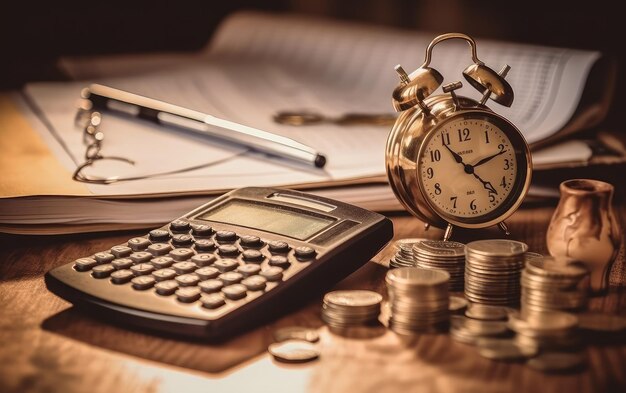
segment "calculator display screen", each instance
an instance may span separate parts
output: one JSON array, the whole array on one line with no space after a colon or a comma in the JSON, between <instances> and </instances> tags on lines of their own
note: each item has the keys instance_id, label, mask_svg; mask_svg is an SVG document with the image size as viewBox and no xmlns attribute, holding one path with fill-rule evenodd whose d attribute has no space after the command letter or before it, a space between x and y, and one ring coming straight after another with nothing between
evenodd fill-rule
<instances>
[{"instance_id":1,"label":"calculator display screen","mask_svg":"<svg viewBox=\"0 0 626 393\"><path fill-rule=\"evenodd\" d=\"M336 221L333 218L310 215L301 212L273 207L268 205L247 202L239 200L231 200L211 211L196 218L199 219L227 223L261 230L286 236L302 240L306 239L324 229Z\"/></svg>"}]
</instances>

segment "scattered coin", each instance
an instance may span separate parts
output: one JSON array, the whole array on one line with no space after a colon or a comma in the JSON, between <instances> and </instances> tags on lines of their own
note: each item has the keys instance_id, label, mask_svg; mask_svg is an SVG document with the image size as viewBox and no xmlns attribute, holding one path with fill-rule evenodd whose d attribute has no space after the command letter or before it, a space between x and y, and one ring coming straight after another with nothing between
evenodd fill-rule
<instances>
[{"instance_id":1,"label":"scattered coin","mask_svg":"<svg viewBox=\"0 0 626 393\"><path fill-rule=\"evenodd\" d=\"M467 300L461 297L455 296L450 296L449 299L449 311L452 313L460 313L464 312L467 308L469 304Z\"/></svg>"},{"instance_id":2,"label":"scattered coin","mask_svg":"<svg viewBox=\"0 0 626 393\"><path fill-rule=\"evenodd\" d=\"M527 365L532 368L544 372L560 372L573 370L582 367L585 362L585 357L583 353L579 352L545 352L527 361Z\"/></svg>"},{"instance_id":3,"label":"scattered coin","mask_svg":"<svg viewBox=\"0 0 626 393\"><path fill-rule=\"evenodd\" d=\"M277 342L281 342L289 340L301 340L313 343L319 341L319 335L317 331L313 329L295 326L287 327L280 328L273 333L274 338Z\"/></svg>"},{"instance_id":4,"label":"scattered coin","mask_svg":"<svg viewBox=\"0 0 626 393\"><path fill-rule=\"evenodd\" d=\"M307 341L299 340L287 340L287 341L271 344L268 348L268 352L278 361L290 363L301 363L311 361L317 359L320 354L319 350L314 345Z\"/></svg>"},{"instance_id":5,"label":"scattered coin","mask_svg":"<svg viewBox=\"0 0 626 393\"><path fill-rule=\"evenodd\" d=\"M508 316L509 309L505 307L484 305L482 304L471 304L465 312L465 316L470 318L489 321L506 320Z\"/></svg>"},{"instance_id":6,"label":"scattered coin","mask_svg":"<svg viewBox=\"0 0 626 393\"><path fill-rule=\"evenodd\" d=\"M512 339L480 339L476 342L479 349L479 354L484 357L495 360L517 360L526 359L535 356L538 351L537 347L522 346Z\"/></svg>"}]
</instances>

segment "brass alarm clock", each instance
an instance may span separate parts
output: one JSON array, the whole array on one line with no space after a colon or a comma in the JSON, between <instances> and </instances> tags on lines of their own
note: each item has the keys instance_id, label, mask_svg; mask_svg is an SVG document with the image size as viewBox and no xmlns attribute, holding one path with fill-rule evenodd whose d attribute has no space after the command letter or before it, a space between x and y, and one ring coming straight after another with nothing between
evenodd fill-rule
<instances>
[{"instance_id":1,"label":"brass alarm clock","mask_svg":"<svg viewBox=\"0 0 626 393\"><path fill-rule=\"evenodd\" d=\"M513 90L505 77L510 68L507 64L498 74L478 59L475 40L465 34L450 33L438 36L427 46L424 64L408 76L399 64L396 69L400 77L400 83L393 92L392 102L395 110L401 113L397 119L388 138L386 148L386 169L390 184L396 196L408 211L429 225L446 229L443 240L448 240L452 234L453 227L483 228L498 224L503 231L509 234L504 221L519 207L529 188L532 170L530 150L523 136L514 124L485 105L488 99L507 107L512 105L514 97ZM463 39L469 44L473 62L462 73L469 84L484 94L480 101L457 95L454 91L462 86L461 82L448 83L442 87L443 94L431 96L443 82L443 75L429 66L434 46L448 39Z\"/></svg>"}]
</instances>

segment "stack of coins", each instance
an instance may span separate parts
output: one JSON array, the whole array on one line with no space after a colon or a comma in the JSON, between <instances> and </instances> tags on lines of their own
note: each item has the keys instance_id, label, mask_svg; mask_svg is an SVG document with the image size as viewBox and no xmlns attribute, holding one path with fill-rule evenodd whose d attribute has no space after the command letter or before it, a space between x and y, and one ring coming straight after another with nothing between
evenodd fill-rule
<instances>
[{"instance_id":1,"label":"stack of coins","mask_svg":"<svg viewBox=\"0 0 626 393\"><path fill-rule=\"evenodd\" d=\"M475 241L467 244L465 248L466 263L465 268L465 297L472 302L493 305L518 305L520 298L520 278L525 260L525 254L528 248L526 244L517 241L501 239Z\"/></svg>"},{"instance_id":2,"label":"stack of coins","mask_svg":"<svg viewBox=\"0 0 626 393\"><path fill-rule=\"evenodd\" d=\"M388 272L386 277L391 313L389 324L390 328L399 334L411 334L417 332L424 332L437 331L446 326L449 320L449 293L448 288L450 276L446 271L434 269L426 269L415 267L402 267Z\"/></svg>"},{"instance_id":3,"label":"stack of coins","mask_svg":"<svg viewBox=\"0 0 626 393\"><path fill-rule=\"evenodd\" d=\"M427 269L439 269L447 271L450 275L449 290L454 292L463 291L465 264L465 245L457 242L449 241L424 240L413 244L412 250L415 266Z\"/></svg>"},{"instance_id":4,"label":"stack of coins","mask_svg":"<svg viewBox=\"0 0 626 393\"><path fill-rule=\"evenodd\" d=\"M508 327L516 333L515 339L518 345L522 346L539 348L541 351L560 350L576 348L581 344L577 329L578 325L578 319L574 314L558 311L525 313L514 311L509 314L507 323Z\"/></svg>"},{"instance_id":5,"label":"stack of coins","mask_svg":"<svg viewBox=\"0 0 626 393\"><path fill-rule=\"evenodd\" d=\"M544 257L543 259L533 259L527 260L526 267L522 273L521 282L522 291L521 298L521 307L524 312L556 310L580 310L585 308L588 299L589 272L586 267L563 258Z\"/></svg>"},{"instance_id":6,"label":"stack of coins","mask_svg":"<svg viewBox=\"0 0 626 393\"><path fill-rule=\"evenodd\" d=\"M382 296L376 292L365 290L343 290L328 293L324 296L322 310L322 318L329 326L339 328L371 324L376 322L380 313L381 308Z\"/></svg>"},{"instance_id":7,"label":"stack of coins","mask_svg":"<svg viewBox=\"0 0 626 393\"><path fill-rule=\"evenodd\" d=\"M407 267L411 267L415 266L412 249L414 244L426 240L419 238L408 238L406 239L401 239L395 242L394 245L396 249L396 253L390 260L390 268Z\"/></svg>"}]
</instances>

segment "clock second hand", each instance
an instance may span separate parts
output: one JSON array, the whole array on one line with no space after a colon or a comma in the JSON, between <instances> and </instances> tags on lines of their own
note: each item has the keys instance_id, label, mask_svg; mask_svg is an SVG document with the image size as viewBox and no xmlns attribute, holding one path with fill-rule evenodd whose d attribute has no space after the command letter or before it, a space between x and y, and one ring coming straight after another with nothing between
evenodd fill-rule
<instances>
[{"instance_id":1,"label":"clock second hand","mask_svg":"<svg viewBox=\"0 0 626 393\"><path fill-rule=\"evenodd\" d=\"M444 143L445 148L451 153L454 158L456 162L464 166L464 171L468 174L472 174L476 178L482 183L484 188L488 190L491 193L498 194L497 192L490 182L484 180L479 176L475 173L473 165L464 163L461 156L457 153L452 150L448 145ZM496 155L489 157L484 161L478 163L481 164L500 154L496 154Z\"/></svg>"}]
</instances>

